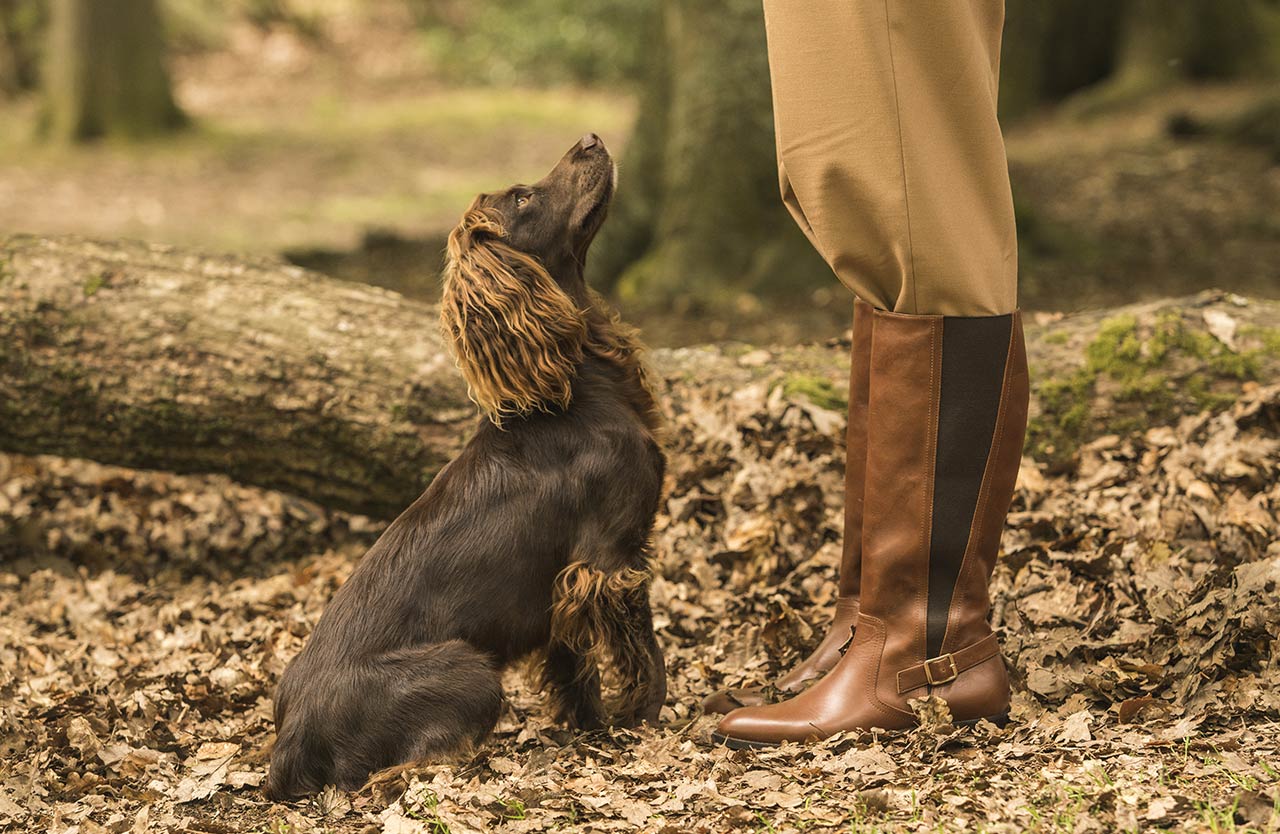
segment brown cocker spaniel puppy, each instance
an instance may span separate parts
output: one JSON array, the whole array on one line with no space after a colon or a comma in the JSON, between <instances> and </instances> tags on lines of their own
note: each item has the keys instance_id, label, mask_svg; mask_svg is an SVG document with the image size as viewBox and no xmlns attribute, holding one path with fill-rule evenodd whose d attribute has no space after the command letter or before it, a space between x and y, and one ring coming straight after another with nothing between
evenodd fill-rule
<instances>
[{"instance_id":1,"label":"brown cocker spaniel puppy","mask_svg":"<svg viewBox=\"0 0 1280 834\"><path fill-rule=\"evenodd\" d=\"M327 784L355 790L376 770L464 750L489 735L502 709L501 669L515 660L541 652L543 677L559 719L579 728L657 721L666 693L663 658L653 632L649 598L649 541L663 478L664 459L656 439L660 420L640 363L638 343L586 285L582 272L588 247L605 217L615 186L615 166L599 137L587 135L541 181L477 197L449 238L442 306L443 325L474 400L486 412L469 444L378 540L335 595L305 646L284 672L275 700L277 734L266 792L275 799L315 792ZM601 703L600 663L607 663L622 685L621 702L609 716Z\"/></svg>"}]
</instances>

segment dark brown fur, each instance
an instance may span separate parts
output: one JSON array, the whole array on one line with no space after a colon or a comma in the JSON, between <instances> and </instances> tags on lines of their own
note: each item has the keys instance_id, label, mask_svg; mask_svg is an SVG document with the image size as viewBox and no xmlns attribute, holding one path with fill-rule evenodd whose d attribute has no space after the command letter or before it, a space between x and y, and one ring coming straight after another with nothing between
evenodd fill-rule
<instances>
[{"instance_id":1,"label":"dark brown fur","mask_svg":"<svg viewBox=\"0 0 1280 834\"><path fill-rule=\"evenodd\" d=\"M502 711L501 669L519 658L542 652L542 677L559 719L581 728L656 721L665 697L665 673L649 610L648 545L665 463L657 442L658 412L644 378L637 341L586 286L581 266L613 193L613 164L603 146L590 136L574 147L542 182L479 196L451 237L441 317L473 396L487 415L464 450L384 533L333 598L306 645L283 674L274 705L277 735L266 791L273 799L298 796L331 784L358 789L373 772L402 763L452 754L485 740ZM609 662L625 690L610 716L601 702L599 662Z\"/></svg>"}]
</instances>

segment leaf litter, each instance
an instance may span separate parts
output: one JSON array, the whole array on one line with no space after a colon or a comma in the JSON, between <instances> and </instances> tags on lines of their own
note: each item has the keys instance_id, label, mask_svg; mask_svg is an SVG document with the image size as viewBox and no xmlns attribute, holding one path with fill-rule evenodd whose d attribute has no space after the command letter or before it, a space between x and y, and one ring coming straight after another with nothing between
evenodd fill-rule
<instances>
[{"instance_id":1,"label":"leaf litter","mask_svg":"<svg viewBox=\"0 0 1280 834\"><path fill-rule=\"evenodd\" d=\"M553 724L523 669L508 673L509 705L492 740L469 759L396 768L352 795L331 788L304 802L273 805L260 792L272 739L270 699L274 683L380 525L221 478L136 471L59 458L0 458L0 830L55 832L431 832L650 831L654 832L948 830L1278 830L1280 793L1280 386L1250 387L1232 408L1082 445L1069 471L1026 458L993 584L993 623L1002 631L1015 689L1011 726L957 728L940 700L916 701L919 730L845 734L811 746L738 753L708 744L715 718L700 715L699 699L719 687L768 684L819 639L834 598L841 523L843 417L769 380L733 387L667 380L670 470L666 507L658 522L654 607L672 681L661 728L575 734Z\"/></svg>"}]
</instances>

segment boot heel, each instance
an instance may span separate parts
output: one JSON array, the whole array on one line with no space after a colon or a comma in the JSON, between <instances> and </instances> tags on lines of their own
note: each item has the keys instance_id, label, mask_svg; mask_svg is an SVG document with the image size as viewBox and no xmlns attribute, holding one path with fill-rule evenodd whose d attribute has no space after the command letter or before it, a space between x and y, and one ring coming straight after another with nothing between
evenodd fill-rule
<instances>
[{"instance_id":1,"label":"boot heel","mask_svg":"<svg viewBox=\"0 0 1280 834\"><path fill-rule=\"evenodd\" d=\"M965 727L970 726L974 726L984 719L999 728L1004 728L1009 722L1009 713L1006 711L995 715L982 718L964 720L955 722L956 726Z\"/></svg>"}]
</instances>

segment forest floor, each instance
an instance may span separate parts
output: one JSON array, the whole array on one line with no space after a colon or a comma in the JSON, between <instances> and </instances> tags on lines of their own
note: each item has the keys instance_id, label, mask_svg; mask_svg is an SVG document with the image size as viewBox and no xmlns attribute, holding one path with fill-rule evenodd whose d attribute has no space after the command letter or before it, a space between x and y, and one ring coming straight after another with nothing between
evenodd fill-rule
<instances>
[{"instance_id":1,"label":"forest floor","mask_svg":"<svg viewBox=\"0 0 1280 834\"><path fill-rule=\"evenodd\" d=\"M911 732L843 735L814 746L736 753L709 743L714 719L700 715L699 699L721 686L769 682L815 642L831 607L840 536L843 423L839 390L809 391L774 377L747 384L733 378L665 380L662 397L670 424L670 482L658 525L654 608L671 678L660 728L575 735L551 723L544 703L520 669L508 674L509 702L493 739L471 759L404 770L351 795L331 790L295 804L273 804L260 794L272 737L271 688L380 525L222 479L143 472L53 458L0 458L0 830L85 834L132 832L385 832L391 834L493 831L799 832L804 831L1278 831L1280 815L1280 386L1237 382L1231 403L1088 440L1064 465L1025 459L995 578L993 622L1000 629L1015 688L1011 725L954 728L937 704L921 704L922 728ZM744 367L787 367L787 353L755 348L734 360Z\"/></svg>"}]
</instances>

